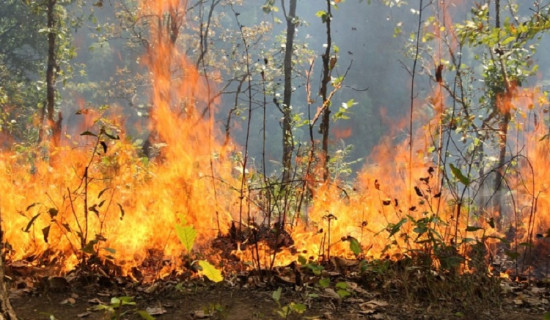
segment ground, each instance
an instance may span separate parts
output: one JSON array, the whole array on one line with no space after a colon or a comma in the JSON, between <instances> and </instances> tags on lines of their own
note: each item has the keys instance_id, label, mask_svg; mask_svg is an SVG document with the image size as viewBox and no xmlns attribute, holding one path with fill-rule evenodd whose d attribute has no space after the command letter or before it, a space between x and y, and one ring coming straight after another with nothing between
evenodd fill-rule
<instances>
[{"instance_id":1,"label":"ground","mask_svg":"<svg viewBox=\"0 0 550 320\"><path fill-rule=\"evenodd\" d=\"M279 313L292 304L297 311L303 303L306 312L300 314L294 311L288 313L287 319L480 319L532 319L543 320L545 312L550 311L550 286L545 282L514 282L507 280L499 281L498 297L489 291L495 288L486 288L488 292L478 292L481 299L472 299L462 292L451 293L447 292L436 298L424 288L417 287L418 283L411 279L412 286L400 286L387 283L374 285L364 280L377 282L371 279L334 279L326 289L316 284L304 284L300 286L279 281L258 281L253 277L228 279L216 284L203 279L164 280L151 284L141 284L130 281L104 278L67 281L63 278L47 278L33 287L19 283L12 291L12 302L20 319L91 319L146 319L139 314L138 310L146 310L157 319L283 319ZM109 310L112 297L132 297L130 304ZM346 297L342 298L335 292L343 285L334 286L337 281L345 282ZM273 299L273 293L281 287L279 304ZM448 281L443 279L440 284L446 285ZM423 291L427 298L420 297ZM425 283L435 289L433 284ZM404 292L403 288L412 292Z\"/></svg>"}]
</instances>

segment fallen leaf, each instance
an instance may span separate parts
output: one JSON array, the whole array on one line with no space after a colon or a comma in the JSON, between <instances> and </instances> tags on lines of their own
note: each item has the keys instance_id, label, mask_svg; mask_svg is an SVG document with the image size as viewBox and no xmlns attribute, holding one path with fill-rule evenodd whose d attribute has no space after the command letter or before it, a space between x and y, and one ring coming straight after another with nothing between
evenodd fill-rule
<instances>
[{"instance_id":1,"label":"fallen leaf","mask_svg":"<svg viewBox=\"0 0 550 320\"><path fill-rule=\"evenodd\" d=\"M152 316L159 315L161 315L167 313L166 309L165 309L162 307L147 307L146 310L147 313Z\"/></svg>"},{"instance_id":2,"label":"fallen leaf","mask_svg":"<svg viewBox=\"0 0 550 320\"><path fill-rule=\"evenodd\" d=\"M92 313L90 312L86 312L78 314L77 315L78 318L83 318L88 316Z\"/></svg>"},{"instance_id":3,"label":"fallen leaf","mask_svg":"<svg viewBox=\"0 0 550 320\"><path fill-rule=\"evenodd\" d=\"M203 319L210 318L212 314L206 313L202 310L197 310L193 312L191 312L191 317L192 315L193 319Z\"/></svg>"},{"instance_id":4,"label":"fallen leaf","mask_svg":"<svg viewBox=\"0 0 550 320\"><path fill-rule=\"evenodd\" d=\"M154 284L148 287L144 290L144 292L150 294L157 290L159 286L158 282L155 282Z\"/></svg>"},{"instance_id":5,"label":"fallen leaf","mask_svg":"<svg viewBox=\"0 0 550 320\"><path fill-rule=\"evenodd\" d=\"M74 298L70 297L66 299L65 299L60 302L61 305L70 304L72 305L76 303L76 300Z\"/></svg>"},{"instance_id":6,"label":"fallen leaf","mask_svg":"<svg viewBox=\"0 0 550 320\"><path fill-rule=\"evenodd\" d=\"M363 306L361 306L362 308L363 309L359 311L360 314L369 315L373 314L377 312L377 310L373 308L371 308L368 306L365 307L367 308L363 308Z\"/></svg>"},{"instance_id":7,"label":"fallen leaf","mask_svg":"<svg viewBox=\"0 0 550 320\"><path fill-rule=\"evenodd\" d=\"M531 290L532 293L537 294L545 293L547 289L545 288L536 287L532 287Z\"/></svg>"},{"instance_id":8,"label":"fallen leaf","mask_svg":"<svg viewBox=\"0 0 550 320\"><path fill-rule=\"evenodd\" d=\"M528 297L524 299L526 303L532 306L538 306L542 304L542 301L540 299L532 297Z\"/></svg>"},{"instance_id":9,"label":"fallen leaf","mask_svg":"<svg viewBox=\"0 0 550 320\"><path fill-rule=\"evenodd\" d=\"M96 298L92 298L94 299L90 299L89 298L88 303L95 304L103 304L103 303L100 299Z\"/></svg>"},{"instance_id":10,"label":"fallen leaf","mask_svg":"<svg viewBox=\"0 0 550 320\"><path fill-rule=\"evenodd\" d=\"M376 307L385 307L389 305L389 303L385 301L381 300L373 299L375 300L371 300L365 303L366 304L372 305Z\"/></svg>"},{"instance_id":11,"label":"fallen leaf","mask_svg":"<svg viewBox=\"0 0 550 320\"><path fill-rule=\"evenodd\" d=\"M334 289L330 288L325 288L324 293L322 296L328 298L339 300L341 300L341 297Z\"/></svg>"},{"instance_id":12,"label":"fallen leaf","mask_svg":"<svg viewBox=\"0 0 550 320\"><path fill-rule=\"evenodd\" d=\"M360 286L357 286L350 288L357 293L361 294L361 295L370 297L371 298L373 297L372 293L370 293L361 287Z\"/></svg>"}]
</instances>

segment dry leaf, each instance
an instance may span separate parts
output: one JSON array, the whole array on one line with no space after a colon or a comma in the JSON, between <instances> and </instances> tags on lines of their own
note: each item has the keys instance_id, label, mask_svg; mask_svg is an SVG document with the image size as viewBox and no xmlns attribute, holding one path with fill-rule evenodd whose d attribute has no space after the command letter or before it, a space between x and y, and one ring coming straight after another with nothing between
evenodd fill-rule
<instances>
[{"instance_id":1,"label":"dry leaf","mask_svg":"<svg viewBox=\"0 0 550 320\"><path fill-rule=\"evenodd\" d=\"M202 310L197 310L193 312L191 312L191 317L192 315L193 319L203 319L210 318L211 316L211 314L208 314L206 313Z\"/></svg>"},{"instance_id":2,"label":"dry leaf","mask_svg":"<svg viewBox=\"0 0 550 320\"><path fill-rule=\"evenodd\" d=\"M542 304L542 301L538 298L532 297L528 297L524 299L526 303L532 306L538 306Z\"/></svg>"},{"instance_id":3,"label":"dry leaf","mask_svg":"<svg viewBox=\"0 0 550 320\"><path fill-rule=\"evenodd\" d=\"M162 307L147 307L146 310L147 313L152 316L159 315L161 315L167 313L166 309L165 309Z\"/></svg>"},{"instance_id":4,"label":"dry leaf","mask_svg":"<svg viewBox=\"0 0 550 320\"><path fill-rule=\"evenodd\" d=\"M76 300L74 298L70 297L66 299L65 299L60 302L61 305L70 304L72 305L76 303Z\"/></svg>"},{"instance_id":5,"label":"dry leaf","mask_svg":"<svg viewBox=\"0 0 550 320\"><path fill-rule=\"evenodd\" d=\"M513 300L514 304L519 306L520 305L524 304L523 303L523 300L521 298L517 298Z\"/></svg>"},{"instance_id":6,"label":"dry leaf","mask_svg":"<svg viewBox=\"0 0 550 320\"><path fill-rule=\"evenodd\" d=\"M103 304L103 303L100 299L96 298L92 298L94 299L90 299L89 298L88 303L95 304Z\"/></svg>"},{"instance_id":7,"label":"dry leaf","mask_svg":"<svg viewBox=\"0 0 550 320\"><path fill-rule=\"evenodd\" d=\"M385 307L389 305L389 303L387 301L374 299L369 301L365 303L368 304L372 305L376 307Z\"/></svg>"},{"instance_id":8,"label":"dry leaf","mask_svg":"<svg viewBox=\"0 0 550 320\"><path fill-rule=\"evenodd\" d=\"M341 298L339 294L334 290L331 288L325 288L324 293L322 296L328 298L339 300L341 300Z\"/></svg>"},{"instance_id":9,"label":"dry leaf","mask_svg":"<svg viewBox=\"0 0 550 320\"><path fill-rule=\"evenodd\" d=\"M159 286L158 282L157 282L152 285L148 287L144 290L144 292L150 294L157 290L157 289Z\"/></svg>"}]
</instances>

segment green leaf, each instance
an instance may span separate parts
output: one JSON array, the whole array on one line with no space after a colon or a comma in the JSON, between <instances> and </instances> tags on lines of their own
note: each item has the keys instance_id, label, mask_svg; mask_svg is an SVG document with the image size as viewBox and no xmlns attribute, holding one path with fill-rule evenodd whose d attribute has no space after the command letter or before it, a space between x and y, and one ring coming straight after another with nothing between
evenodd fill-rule
<instances>
[{"instance_id":1,"label":"green leaf","mask_svg":"<svg viewBox=\"0 0 550 320\"><path fill-rule=\"evenodd\" d=\"M223 277L220 270L217 269L207 261L203 260L199 260L199 264L202 269L202 273L210 280L214 282L219 282L223 280Z\"/></svg>"},{"instance_id":2,"label":"green leaf","mask_svg":"<svg viewBox=\"0 0 550 320\"><path fill-rule=\"evenodd\" d=\"M94 212L98 217L99 215L99 211L97 209L97 204L95 204L87 209L90 209L88 210Z\"/></svg>"},{"instance_id":3,"label":"green leaf","mask_svg":"<svg viewBox=\"0 0 550 320\"><path fill-rule=\"evenodd\" d=\"M321 11L317 11L316 14L317 17L322 17L327 14L326 11L320 10Z\"/></svg>"},{"instance_id":4,"label":"green leaf","mask_svg":"<svg viewBox=\"0 0 550 320\"><path fill-rule=\"evenodd\" d=\"M337 283L336 283L335 287L339 289L347 289L348 286L346 282L339 282Z\"/></svg>"},{"instance_id":5,"label":"green leaf","mask_svg":"<svg viewBox=\"0 0 550 320\"><path fill-rule=\"evenodd\" d=\"M104 141L100 141L101 146L103 147L104 153L107 153L108 146L107 145Z\"/></svg>"},{"instance_id":6,"label":"green leaf","mask_svg":"<svg viewBox=\"0 0 550 320\"><path fill-rule=\"evenodd\" d=\"M105 248L101 248L104 250L109 252L113 254L116 254L116 250L112 248L106 247Z\"/></svg>"},{"instance_id":7,"label":"green leaf","mask_svg":"<svg viewBox=\"0 0 550 320\"><path fill-rule=\"evenodd\" d=\"M49 215L50 213L50 217L52 217L52 220L59 212L60 211L55 208L51 208L49 209L48 210Z\"/></svg>"},{"instance_id":8,"label":"green leaf","mask_svg":"<svg viewBox=\"0 0 550 320\"><path fill-rule=\"evenodd\" d=\"M48 239L50 228L50 226L48 226L42 229L43 237L45 242L48 243Z\"/></svg>"},{"instance_id":9,"label":"green leaf","mask_svg":"<svg viewBox=\"0 0 550 320\"><path fill-rule=\"evenodd\" d=\"M108 137L113 140L118 140L121 138L117 135L113 135L106 132L103 133Z\"/></svg>"},{"instance_id":10,"label":"green leaf","mask_svg":"<svg viewBox=\"0 0 550 320\"><path fill-rule=\"evenodd\" d=\"M175 227L177 236L185 247L188 252L190 252L193 247L197 232L196 231L192 226L188 226L176 225Z\"/></svg>"},{"instance_id":11,"label":"green leaf","mask_svg":"<svg viewBox=\"0 0 550 320\"><path fill-rule=\"evenodd\" d=\"M544 315L544 320L550 320L550 312L546 312Z\"/></svg>"},{"instance_id":12,"label":"green leaf","mask_svg":"<svg viewBox=\"0 0 550 320\"><path fill-rule=\"evenodd\" d=\"M291 302L289 305L289 308L293 311L299 314L301 314L305 312L306 311L306 307L304 304Z\"/></svg>"},{"instance_id":13,"label":"green leaf","mask_svg":"<svg viewBox=\"0 0 550 320\"><path fill-rule=\"evenodd\" d=\"M511 36L507 38L501 42L501 46L502 44L503 46L516 40L516 37L515 36Z\"/></svg>"},{"instance_id":14,"label":"green leaf","mask_svg":"<svg viewBox=\"0 0 550 320\"><path fill-rule=\"evenodd\" d=\"M108 187L100 191L97 197L97 199L101 198L101 197L105 191L107 191L109 188Z\"/></svg>"},{"instance_id":15,"label":"green leaf","mask_svg":"<svg viewBox=\"0 0 550 320\"><path fill-rule=\"evenodd\" d=\"M155 320L156 318L152 316L146 311L142 310L139 310L136 312L142 319L147 320Z\"/></svg>"},{"instance_id":16,"label":"green leaf","mask_svg":"<svg viewBox=\"0 0 550 320\"><path fill-rule=\"evenodd\" d=\"M132 305L136 305L136 302L133 301L133 297L127 296L122 296L120 297L115 297L111 298L111 305L114 306Z\"/></svg>"},{"instance_id":17,"label":"green leaf","mask_svg":"<svg viewBox=\"0 0 550 320\"><path fill-rule=\"evenodd\" d=\"M401 221L396 224L389 223L387 230L390 234L389 233L389 237L391 237L399 231L402 225L406 222L407 222L407 218L402 218Z\"/></svg>"},{"instance_id":18,"label":"green leaf","mask_svg":"<svg viewBox=\"0 0 550 320\"><path fill-rule=\"evenodd\" d=\"M319 283L320 287L325 288L329 287L330 283L330 279L328 278L321 278L318 283Z\"/></svg>"},{"instance_id":19,"label":"green leaf","mask_svg":"<svg viewBox=\"0 0 550 320\"><path fill-rule=\"evenodd\" d=\"M298 261L301 265L305 265L307 264L307 260L303 255L299 255L298 260Z\"/></svg>"},{"instance_id":20,"label":"green leaf","mask_svg":"<svg viewBox=\"0 0 550 320\"><path fill-rule=\"evenodd\" d=\"M289 307L287 306L285 306L278 310L277 313L281 318L286 319L287 319L290 313Z\"/></svg>"},{"instance_id":21,"label":"green leaf","mask_svg":"<svg viewBox=\"0 0 550 320\"><path fill-rule=\"evenodd\" d=\"M306 265L304 265L308 268L316 275L320 275L321 273L324 269L324 267L318 264L314 263L309 263Z\"/></svg>"},{"instance_id":22,"label":"green leaf","mask_svg":"<svg viewBox=\"0 0 550 320\"><path fill-rule=\"evenodd\" d=\"M494 229L495 227L495 222L493 217L491 217L488 222L489 226Z\"/></svg>"},{"instance_id":23,"label":"green leaf","mask_svg":"<svg viewBox=\"0 0 550 320\"><path fill-rule=\"evenodd\" d=\"M466 186L467 186L471 183L470 182L469 178L464 175L460 170L451 163L450 166L452 172L455 177L462 183Z\"/></svg>"},{"instance_id":24,"label":"green leaf","mask_svg":"<svg viewBox=\"0 0 550 320\"><path fill-rule=\"evenodd\" d=\"M514 251L509 250L505 250L505 252L506 256L507 256L513 260L517 259L518 257L519 259L519 253Z\"/></svg>"},{"instance_id":25,"label":"green leaf","mask_svg":"<svg viewBox=\"0 0 550 320\"><path fill-rule=\"evenodd\" d=\"M469 226L466 228L466 232L470 232L477 231L482 229L484 228L473 226Z\"/></svg>"},{"instance_id":26,"label":"green leaf","mask_svg":"<svg viewBox=\"0 0 550 320\"><path fill-rule=\"evenodd\" d=\"M353 253L357 256L361 254L362 253L362 249L360 244L356 238L350 236L348 239L350 243L350 248Z\"/></svg>"},{"instance_id":27,"label":"green leaf","mask_svg":"<svg viewBox=\"0 0 550 320\"><path fill-rule=\"evenodd\" d=\"M280 300L281 295L282 291L282 288L280 287L272 293L272 297L274 301L279 302Z\"/></svg>"},{"instance_id":28,"label":"green leaf","mask_svg":"<svg viewBox=\"0 0 550 320\"><path fill-rule=\"evenodd\" d=\"M31 218L31 219L24 230L24 232L29 232L29 231L31 227L35 221L40 215L40 213L37 214Z\"/></svg>"},{"instance_id":29,"label":"green leaf","mask_svg":"<svg viewBox=\"0 0 550 320\"><path fill-rule=\"evenodd\" d=\"M66 232L71 232L71 229L69 224L67 223L62 223L62 226L68 231Z\"/></svg>"},{"instance_id":30,"label":"green leaf","mask_svg":"<svg viewBox=\"0 0 550 320\"><path fill-rule=\"evenodd\" d=\"M97 137L97 135L89 131L85 131L80 134L82 136L92 136Z\"/></svg>"},{"instance_id":31,"label":"green leaf","mask_svg":"<svg viewBox=\"0 0 550 320\"><path fill-rule=\"evenodd\" d=\"M120 210L121 216L120 215L120 220L123 220L125 213L125 212L121 204L119 203L117 203L118 206Z\"/></svg>"},{"instance_id":32,"label":"green leaf","mask_svg":"<svg viewBox=\"0 0 550 320\"><path fill-rule=\"evenodd\" d=\"M35 206L41 203L37 202L34 202L36 203L33 203L30 205L26 207L25 211L27 211L34 207Z\"/></svg>"},{"instance_id":33,"label":"green leaf","mask_svg":"<svg viewBox=\"0 0 550 320\"><path fill-rule=\"evenodd\" d=\"M322 22L325 23L327 22L329 16L327 12L322 10L316 12L316 16L321 18Z\"/></svg>"},{"instance_id":34,"label":"green leaf","mask_svg":"<svg viewBox=\"0 0 550 320\"><path fill-rule=\"evenodd\" d=\"M349 291L343 289L339 289L338 291L337 289L337 294L342 298L344 298L351 295Z\"/></svg>"},{"instance_id":35,"label":"green leaf","mask_svg":"<svg viewBox=\"0 0 550 320\"><path fill-rule=\"evenodd\" d=\"M82 249L82 251L89 254L94 254L95 252L94 247L98 242L98 240L90 240Z\"/></svg>"}]
</instances>

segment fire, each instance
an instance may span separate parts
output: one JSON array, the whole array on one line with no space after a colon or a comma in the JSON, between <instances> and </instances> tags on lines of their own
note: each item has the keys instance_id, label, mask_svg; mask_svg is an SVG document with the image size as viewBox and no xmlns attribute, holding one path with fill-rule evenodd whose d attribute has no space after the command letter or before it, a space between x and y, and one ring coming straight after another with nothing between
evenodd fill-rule
<instances>
[{"instance_id":1,"label":"fire","mask_svg":"<svg viewBox=\"0 0 550 320\"><path fill-rule=\"evenodd\" d=\"M120 116L107 117L92 110L80 113L82 130L73 136L66 134L60 147L48 153L40 149L30 149L20 153L5 152L1 154L0 204L6 239L9 245L9 257L12 261L25 260L34 263L47 263L55 260L60 266L59 272L73 269L83 258L83 252L96 254L103 259L111 260L128 274L133 268L144 265L153 252L161 252L161 257L153 269L157 276L182 266L184 248L173 227L179 224L192 226L197 232L195 250L200 251L208 246L207 240L227 232L233 217L236 192L227 186L238 185L232 173L233 163L228 159L233 148L221 145L212 119L204 119L197 108L200 105L213 108L207 83L200 76L194 65L178 50L164 29L151 30L151 41L146 61L152 75L152 90L151 141L161 152L156 162L139 157L139 146L133 145L121 128L125 125ZM142 13L160 18L166 13L175 19L183 15L180 1L149 1L143 3ZM181 74L173 75L172 70L180 70Z\"/></svg>"},{"instance_id":2,"label":"fire","mask_svg":"<svg viewBox=\"0 0 550 320\"><path fill-rule=\"evenodd\" d=\"M145 61L152 75L150 141L160 153L155 160L140 157L140 146L134 145L121 128L125 125L121 115L106 116L94 110L79 113L81 123L80 132L66 134L57 148L49 150L45 145L34 149L18 145L17 152L4 151L0 155L0 211L9 260L59 266L59 274L74 268L93 254L118 266L123 274L131 274L137 269L151 273L150 277L161 277L175 270L181 272L187 251L176 231L176 226L192 226L198 236L193 246L196 254L218 260L210 246L214 239L231 233L231 226L250 228L252 234L257 233L266 223L262 206L253 206L254 199L264 197L259 191L245 189L252 170L231 158L240 154L237 148L223 142L214 122L215 99L211 98L213 83L202 77L196 67L172 41L183 14L180 0L143 1L141 9L142 15L160 18L166 14L175 25L153 27ZM343 186L344 181L330 180L320 185L313 177L315 172L305 178L311 194L310 205L300 217L294 216L282 225L293 242L282 245L286 233L276 233L275 247L267 241L236 238L234 254L243 262L259 262L261 267L290 264L299 255L315 259L334 257L375 259L399 257L434 245L433 238L452 247L467 238L479 239L499 233L482 217L474 217L462 203L452 203L451 191L442 187L441 163L426 151L434 139L434 132L442 132L442 118L445 107L442 87L438 86L428 101L432 107L414 111L414 120L425 124L412 134L415 142L405 139L397 143L386 137L375 150L351 186ZM518 203L512 223L526 231L526 240L535 233L546 233L550 217L539 213L550 205L547 166L549 154L548 143L539 143L542 137L548 138L542 114L535 113L549 103L540 91L515 89L497 99L500 112L516 112L532 122L517 122L516 146L526 145L526 156L519 159L521 173L508 182L517 191ZM395 132L407 128L406 119L394 128ZM351 245L354 240L360 244L360 252L355 252ZM336 134L342 137L352 134L347 129ZM420 100L414 102L416 107L426 104Z\"/></svg>"}]
</instances>

